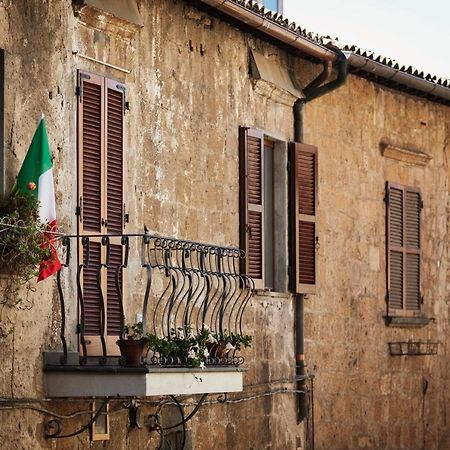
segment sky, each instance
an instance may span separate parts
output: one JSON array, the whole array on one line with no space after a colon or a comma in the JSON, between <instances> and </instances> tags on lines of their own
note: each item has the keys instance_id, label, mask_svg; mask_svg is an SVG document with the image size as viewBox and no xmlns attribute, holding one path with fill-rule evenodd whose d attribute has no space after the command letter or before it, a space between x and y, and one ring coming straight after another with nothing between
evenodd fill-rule
<instances>
[{"instance_id":1,"label":"sky","mask_svg":"<svg viewBox=\"0 0 450 450\"><path fill-rule=\"evenodd\" d=\"M307 30L339 39L342 43L351 44L397 60L400 64L411 65L419 69L440 77L450 78L450 0L323 0L319 1L303 0L284 0L284 16Z\"/></svg>"}]
</instances>

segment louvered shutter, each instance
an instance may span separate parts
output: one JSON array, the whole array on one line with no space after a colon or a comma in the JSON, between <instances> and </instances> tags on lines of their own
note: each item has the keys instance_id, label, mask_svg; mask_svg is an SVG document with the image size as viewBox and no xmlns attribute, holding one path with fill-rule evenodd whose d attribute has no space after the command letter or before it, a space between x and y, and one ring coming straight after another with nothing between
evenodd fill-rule
<instances>
[{"instance_id":1,"label":"louvered shutter","mask_svg":"<svg viewBox=\"0 0 450 450\"><path fill-rule=\"evenodd\" d=\"M256 288L264 288L264 201L263 182L264 178L263 155L263 131L240 127L240 204L241 246L246 252L246 257L244 271L254 279Z\"/></svg>"},{"instance_id":2,"label":"louvered shutter","mask_svg":"<svg viewBox=\"0 0 450 450\"><path fill-rule=\"evenodd\" d=\"M123 153L124 141L125 85L112 80L107 80L106 127L106 181L107 227L108 234L121 234L123 230L124 213L123 188L124 157ZM115 278L116 268L122 264L122 245L110 245L109 265L107 276L107 335L117 337L120 333L121 312L119 300L119 292L116 285ZM120 271L119 282L119 288L122 289L122 277Z\"/></svg>"},{"instance_id":3,"label":"louvered shutter","mask_svg":"<svg viewBox=\"0 0 450 450\"><path fill-rule=\"evenodd\" d=\"M99 233L99 236L90 236L90 265L83 270L83 294L85 310L85 333L89 355L101 354L100 338L101 325L100 288L103 295L106 323L105 331L108 354L112 355L118 351L115 341L120 334L121 312L119 297L123 283L121 269L118 277L119 289L116 283L116 269L122 264L123 252L122 245L118 244L119 238L123 231L124 219L124 139L125 87L121 83L88 73L79 72L78 81L79 100L78 105L79 155L79 199L81 214L79 218L79 234ZM110 235L110 246L102 245L101 233ZM98 267L103 263L99 276ZM109 264L105 271L104 264Z\"/></svg>"},{"instance_id":4,"label":"louvered shutter","mask_svg":"<svg viewBox=\"0 0 450 450\"><path fill-rule=\"evenodd\" d=\"M106 132L106 161L107 169L106 174L107 218L107 225L108 233L118 234L122 233L123 227L124 210L123 197L123 155L124 121L125 86L112 80L107 80L107 109Z\"/></svg>"},{"instance_id":5,"label":"louvered shutter","mask_svg":"<svg viewBox=\"0 0 450 450\"><path fill-rule=\"evenodd\" d=\"M387 256L387 282L388 316L409 316L420 315L421 300L420 287L420 227L421 199L420 192L415 189L392 183L387 183L386 189L387 219L387 234L386 238Z\"/></svg>"},{"instance_id":6,"label":"louvered shutter","mask_svg":"<svg viewBox=\"0 0 450 450\"><path fill-rule=\"evenodd\" d=\"M291 178L290 182L291 192L291 256L291 283L295 293L316 293L317 260L316 253L317 236L316 221L317 199L317 148L310 145L295 143L290 144L290 156Z\"/></svg>"},{"instance_id":7,"label":"louvered shutter","mask_svg":"<svg viewBox=\"0 0 450 450\"><path fill-rule=\"evenodd\" d=\"M120 306L119 295L122 290L122 271L120 267L122 263L122 245L111 244L110 249L109 262L107 272L107 336L117 336L120 334L121 318L121 310ZM119 268L118 279L119 286L117 286L116 279L116 273Z\"/></svg>"},{"instance_id":8,"label":"louvered shutter","mask_svg":"<svg viewBox=\"0 0 450 450\"><path fill-rule=\"evenodd\" d=\"M88 265L83 271L83 292L84 302L85 324L85 334L89 336L100 336L101 325L100 292L98 286L97 278L98 272L101 262L101 243L90 242L89 249L89 260L87 260L86 249L83 254L83 260L85 264L88 263Z\"/></svg>"},{"instance_id":9,"label":"louvered shutter","mask_svg":"<svg viewBox=\"0 0 450 450\"><path fill-rule=\"evenodd\" d=\"M80 153L79 158L79 171L81 178L79 185L80 224L83 231L96 232L101 232L103 212L102 197L102 179L104 143L104 87L103 78L95 75L79 72L78 130L78 136Z\"/></svg>"},{"instance_id":10,"label":"louvered shutter","mask_svg":"<svg viewBox=\"0 0 450 450\"><path fill-rule=\"evenodd\" d=\"M422 202L420 192L414 190L410 188L405 188L405 204L406 208L405 221L406 251L406 261L405 268L406 278L405 301L407 310L417 314L420 310L421 304L420 281L420 224L421 204Z\"/></svg>"}]
</instances>

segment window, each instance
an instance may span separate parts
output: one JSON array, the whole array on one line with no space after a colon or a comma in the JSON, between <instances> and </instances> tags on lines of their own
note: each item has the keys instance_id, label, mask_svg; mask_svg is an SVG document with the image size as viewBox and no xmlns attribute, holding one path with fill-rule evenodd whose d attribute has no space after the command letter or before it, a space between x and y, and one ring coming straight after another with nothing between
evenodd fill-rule
<instances>
[{"instance_id":1,"label":"window","mask_svg":"<svg viewBox=\"0 0 450 450\"><path fill-rule=\"evenodd\" d=\"M314 293L316 286L316 220L317 188L317 149L311 146L294 143L290 144L289 157L284 143L274 141L264 135L263 131L249 128L240 128L240 236L241 246L246 252L245 266L241 269L254 279L256 288L286 291L288 280L294 293Z\"/></svg>"},{"instance_id":2,"label":"window","mask_svg":"<svg viewBox=\"0 0 450 450\"><path fill-rule=\"evenodd\" d=\"M421 239L420 226L420 219L422 204L420 191L414 188L391 183L386 183L386 223L387 229L386 233L387 269L387 302L388 316L419 316L420 314L422 300L420 290L420 243Z\"/></svg>"},{"instance_id":3,"label":"window","mask_svg":"<svg viewBox=\"0 0 450 450\"><path fill-rule=\"evenodd\" d=\"M88 265L82 271L84 308L79 315L84 315L85 333L90 355L100 355L102 341L99 336L104 336L109 355L118 351L115 341L120 333L121 306L116 287L115 269L106 269L107 258L113 268L122 263L122 247L119 241L125 225L124 184L124 135L125 85L96 75L79 71L78 76L78 232L82 235L90 235L89 246L80 246L78 259ZM100 234L117 235L106 240L95 236ZM103 295L105 310L102 311L101 295ZM121 291L122 278L119 282Z\"/></svg>"}]
</instances>

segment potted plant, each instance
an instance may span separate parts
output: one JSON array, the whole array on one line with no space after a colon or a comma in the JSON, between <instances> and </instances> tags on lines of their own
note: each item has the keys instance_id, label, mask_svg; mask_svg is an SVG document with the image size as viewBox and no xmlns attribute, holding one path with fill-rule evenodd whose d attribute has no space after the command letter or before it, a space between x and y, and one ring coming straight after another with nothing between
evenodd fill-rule
<instances>
[{"instance_id":1,"label":"potted plant","mask_svg":"<svg viewBox=\"0 0 450 450\"><path fill-rule=\"evenodd\" d=\"M149 348L149 338L143 334L143 326L142 322L136 322L135 324L124 326L124 336L116 342L120 349L124 365L130 367L138 367L142 365L144 357L146 358Z\"/></svg>"},{"instance_id":2,"label":"potted plant","mask_svg":"<svg viewBox=\"0 0 450 450\"><path fill-rule=\"evenodd\" d=\"M27 289L31 289L29 281L38 275L38 267L41 262L51 256L51 249L44 244L44 238L42 226L39 220L39 201L31 194L16 192L3 200L0 204L0 272L8 275L8 283L3 303L12 306L19 305L26 308L19 295L20 286L25 285Z\"/></svg>"},{"instance_id":3,"label":"potted plant","mask_svg":"<svg viewBox=\"0 0 450 450\"><path fill-rule=\"evenodd\" d=\"M209 340L208 347L211 357L216 358L223 359L228 357L231 352L240 351L242 347L246 348L251 346L252 336L248 335L242 335L235 333L230 333L225 330L223 333L216 333L212 335L214 338Z\"/></svg>"}]
</instances>

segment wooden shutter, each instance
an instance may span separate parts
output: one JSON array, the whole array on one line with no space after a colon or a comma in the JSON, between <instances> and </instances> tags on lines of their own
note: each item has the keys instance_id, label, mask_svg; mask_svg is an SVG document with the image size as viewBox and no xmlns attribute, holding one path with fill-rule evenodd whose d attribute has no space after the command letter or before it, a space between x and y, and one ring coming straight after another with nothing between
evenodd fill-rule
<instances>
[{"instance_id":1,"label":"wooden shutter","mask_svg":"<svg viewBox=\"0 0 450 450\"><path fill-rule=\"evenodd\" d=\"M240 127L240 227L241 246L246 252L246 256L245 265L242 270L254 279L256 288L264 288L264 191L263 140L263 132L259 130Z\"/></svg>"},{"instance_id":2,"label":"wooden shutter","mask_svg":"<svg viewBox=\"0 0 450 450\"><path fill-rule=\"evenodd\" d=\"M88 336L99 336L101 327L100 293L98 288L97 277L99 267L101 263L101 243L90 242L89 249L89 256L88 267L84 268L83 273L83 291L85 315L85 334ZM86 252L83 253L83 260L86 264Z\"/></svg>"},{"instance_id":3,"label":"wooden shutter","mask_svg":"<svg viewBox=\"0 0 450 450\"><path fill-rule=\"evenodd\" d=\"M79 72L78 128L79 156L79 171L81 179L79 185L80 227L82 231L101 232L104 207L102 202L104 138L104 87L103 78L95 75Z\"/></svg>"},{"instance_id":4,"label":"wooden shutter","mask_svg":"<svg viewBox=\"0 0 450 450\"><path fill-rule=\"evenodd\" d=\"M124 157L123 153L124 143L125 85L112 80L107 80L106 123L106 191L107 217L107 228L108 234L122 234L124 223L124 200L123 195ZM116 287L115 276L116 268L122 264L122 246L111 244L107 281L107 336L118 336L120 332L121 312L119 300L119 293ZM122 288L122 275L119 279L120 290Z\"/></svg>"},{"instance_id":5,"label":"wooden shutter","mask_svg":"<svg viewBox=\"0 0 450 450\"><path fill-rule=\"evenodd\" d=\"M79 186L79 234L99 233L99 236L90 237L91 260L95 267L91 265L83 271L83 289L85 306L86 334L89 355L99 354L101 350L100 339L100 294L97 277L97 268L103 263L100 275L100 282L105 304L105 336L109 355L117 353L118 349L115 342L120 332L121 312L119 297L115 279L116 268L122 264L122 245L119 244L124 224L124 137L125 85L90 73L79 72L78 77L79 82L78 87L79 100L78 104ZM109 246L102 245L101 233L110 235ZM121 290L123 283L121 270L119 280L119 285Z\"/></svg>"},{"instance_id":6,"label":"wooden shutter","mask_svg":"<svg viewBox=\"0 0 450 450\"><path fill-rule=\"evenodd\" d=\"M119 292L116 285L116 272L122 263L122 246L113 244L110 247L110 254L107 272L107 335L110 336L117 336L120 334L121 316L121 311L119 299ZM119 289L123 290L122 270L119 273Z\"/></svg>"},{"instance_id":7,"label":"wooden shutter","mask_svg":"<svg viewBox=\"0 0 450 450\"><path fill-rule=\"evenodd\" d=\"M387 282L388 316L409 316L420 315L421 300L420 287L420 216L422 204L420 193L417 189L387 182L386 191L386 212L387 234L386 238L387 262Z\"/></svg>"},{"instance_id":8,"label":"wooden shutter","mask_svg":"<svg viewBox=\"0 0 450 450\"><path fill-rule=\"evenodd\" d=\"M290 144L290 156L291 178L290 182L291 196L290 208L291 214L291 283L295 293L316 293L317 260L316 253L317 235L316 222L317 200L317 148L310 145L295 143Z\"/></svg>"},{"instance_id":9,"label":"wooden shutter","mask_svg":"<svg viewBox=\"0 0 450 450\"><path fill-rule=\"evenodd\" d=\"M405 190L405 208L406 206L405 221L406 251L406 260L405 268L406 278L405 283L406 287L405 292L406 311L419 312L421 307L420 278L420 218L422 203L420 192L407 187Z\"/></svg>"},{"instance_id":10,"label":"wooden shutter","mask_svg":"<svg viewBox=\"0 0 450 450\"><path fill-rule=\"evenodd\" d=\"M107 168L106 179L107 213L107 225L108 233L121 234L123 229L124 210L123 195L123 162L124 118L125 86L112 80L107 80L107 109L106 132L106 164Z\"/></svg>"}]
</instances>

